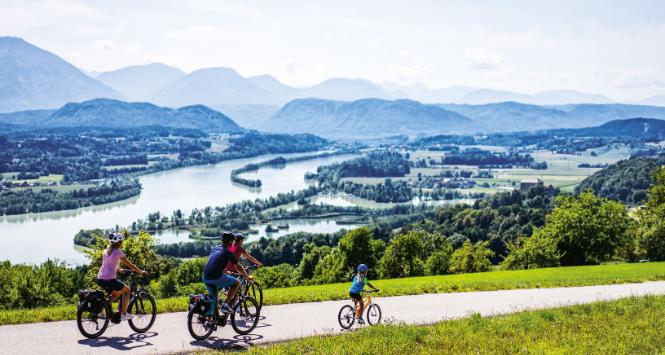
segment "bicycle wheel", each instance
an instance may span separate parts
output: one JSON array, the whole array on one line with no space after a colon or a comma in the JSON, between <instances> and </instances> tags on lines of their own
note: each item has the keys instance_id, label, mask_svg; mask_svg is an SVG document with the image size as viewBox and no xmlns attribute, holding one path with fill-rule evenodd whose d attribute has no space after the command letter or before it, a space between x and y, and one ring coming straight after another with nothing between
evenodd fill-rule
<instances>
[{"instance_id":1,"label":"bicycle wheel","mask_svg":"<svg viewBox=\"0 0 665 355\"><path fill-rule=\"evenodd\" d=\"M352 306L348 305L344 305L340 310L338 316L338 320L340 325L343 329L347 329L351 328L355 321L355 310Z\"/></svg>"},{"instance_id":2,"label":"bicycle wheel","mask_svg":"<svg viewBox=\"0 0 665 355\"><path fill-rule=\"evenodd\" d=\"M371 325L375 325L380 323L382 315L382 312L380 306L376 304L372 304L368 307L367 311L366 318L369 324Z\"/></svg>"},{"instance_id":3,"label":"bicycle wheel","mask_svg":"<svg viewBox=\"0 0 665 355\"><path fill-rule=\"evenodd\" d=\"M205 314L198 312L195 308L189 311L187 319L188 323L188 330L190 334L194 339L199 340L204 340L208 338L213 332L214 328L211 324L206 324L206 318Z\"/></svg>"},{"instance_id":4,"label":"bicycle wheel","mask_svg":"<svg viewBox=\"0 0 665 355\"><path fill-rule=\"evenodd\" d=\"M137 333L143 333L149 330L155 322L156 316L156 304L154 298L150 295L144 292L140 292L137 296L131 299L127 310L133 315L133 319L128 321L129 326Z\"/></svg>"},{"instance_id":5,"label":"bicycle wheel","mask_svg":"<svg viewBox=\"0 0 665 355\"><path fill-rule=\"evenodd\" d=\"M105 303L104 307L100 313L93 313L89 310L78 309L77 314L77 326L82 335L88 338L93 339L98 337L103 334L108 327L112 310L109 303Z\"/></svg>"},{"instance_id":6,"label":"bicycle wheel","mask_svg":"<svg viewBox=\"0 0 665 355\"><path fill-rule=\"evenodd\" d=\"M247 295L251 297L257 301L258 303L259 308L261 308L263 303L263 296L262 289L259 283L257 282L253 282L248 284L248 286Z\"/></svg>"},{"instance_id":7,"label":"bicycle wheel","mask_svg":"<svg viewBox=\"0 0 665 355\"><path fill-rule=\"evenodd\" d=\"M260 311L257 301L250 297L246 297L236 304L234 311L235 312L230 315L232 328L239 334L244 335L248 334L255 329L258 323Z\"/></svg>"}]
</instances>

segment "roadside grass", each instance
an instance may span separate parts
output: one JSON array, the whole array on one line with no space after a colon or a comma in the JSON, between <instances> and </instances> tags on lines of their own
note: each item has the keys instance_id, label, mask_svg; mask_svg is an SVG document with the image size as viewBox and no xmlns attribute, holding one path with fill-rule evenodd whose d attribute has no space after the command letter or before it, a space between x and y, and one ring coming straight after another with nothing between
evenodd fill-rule
<instances>
[{"instance_id":1,"label":"roadside grass","mask_svg":"<svg viewBox=\"0 0 665 355\"><path fill-rule=\"evenodd\" d=\"M478 273L416 277L397 279L376 280L372 283L382 290L379 296L391 296L440 293L557 287L563 287L629 283L660 280L665 280L665 262L654 262L652 263L625 263L588 266L550 268L508 271L494 271ZM264 290L264 304L269 305L347 299L349 282L343 283L268 289ZM70 305L34 309L0 310L0 325L75 319L76 313L75 302ZM187 307L186 296L157 300L158 313L185 311ZM372 276L370 271L370 281Z\"/></svg>"},{"instance_id":2,"label":"roadside grass","mask_svg":"<svg viewBox=\"0 0 665 355\"><path fill-rule=\"evenodd\" d=\"M645 296L544 310L526 311L504 316L482 317L476 313L465 319L447 321L427 326L389 325L368 327L346 334L331 336L316 336L270 346L250 348L249 353L289 354L378 354L417 353L421 354L442 353L480 353L484 354L545 353L613 354L662 353L665 349L665 296Z\"/></svg>"}]
</instances>

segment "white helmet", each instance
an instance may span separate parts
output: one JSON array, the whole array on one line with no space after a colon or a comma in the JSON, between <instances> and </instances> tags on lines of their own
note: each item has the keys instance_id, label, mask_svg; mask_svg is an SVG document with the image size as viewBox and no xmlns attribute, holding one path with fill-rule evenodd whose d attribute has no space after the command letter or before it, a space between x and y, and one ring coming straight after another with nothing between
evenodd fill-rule
<instances>
[{"instance_id":1,"label":"white helmet","mask_svg":"<svg viewBox=\"0 0 665 355\"><path fill-rule=\"evenodd\" d=\"M109 233L108 239L111 243L115 243L126 240L125 239L125 238L121 233L115 232L110 234Z\"/></svg>"}]
</instances>

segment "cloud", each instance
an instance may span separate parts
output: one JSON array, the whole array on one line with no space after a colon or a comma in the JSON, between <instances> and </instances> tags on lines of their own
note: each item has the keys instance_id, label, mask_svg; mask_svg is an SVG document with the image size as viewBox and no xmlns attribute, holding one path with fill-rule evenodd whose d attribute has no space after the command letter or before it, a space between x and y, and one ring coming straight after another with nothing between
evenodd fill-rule
<instances>
[{"instance_id":1,"label":"cloud","mask_svg":"<svg viewBox=\"0 0 665 355\"><path fill-rule=\"evenodd\" d=\"M506 62L506 58L499 54L483 48L466 47L464 51L464 55L471 63L472 68L479 70L497 70L503 67Z\"/></svg>"},{"instance_id":2,"label":"cloud","mask_svg":"<svg viewBox=\"0 0 665 355\"><path fill-rule=\"evenodd\" d=\"M651 88L665 88L665 80L663 80L663 75L659 74L652 70L643 70L645 71L625 73L617 78L614 83L616 87L626 89Z\"/></svg>"}]
</instances>

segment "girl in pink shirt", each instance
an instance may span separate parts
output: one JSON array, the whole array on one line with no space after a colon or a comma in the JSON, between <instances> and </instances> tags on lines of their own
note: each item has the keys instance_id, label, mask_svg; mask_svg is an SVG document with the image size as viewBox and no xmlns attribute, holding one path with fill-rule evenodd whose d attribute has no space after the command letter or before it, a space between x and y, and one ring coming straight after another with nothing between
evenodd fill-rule
<instances>
[{"instance_id":1,"label":"girl in pink shirt","mask_svg":"<svg viewBox=\"0 0 665 355\"><path fill-rule=\"evenodd\" d=\"M121 303L121 320L132 319L132 315L127 313L129 293L130 289L123 283L117 279L117 272L124 272L125 270L119 268L120 261L132 270L145 276L147 273L137 267L128 260L125 255L120 249L125 238L122 234L117 232L109 234L109 246L104 251L102 255L102 263L96 281L98 285L107 290L111 291L112 301L122 296Z\"/></svg>"}]
</instances>

